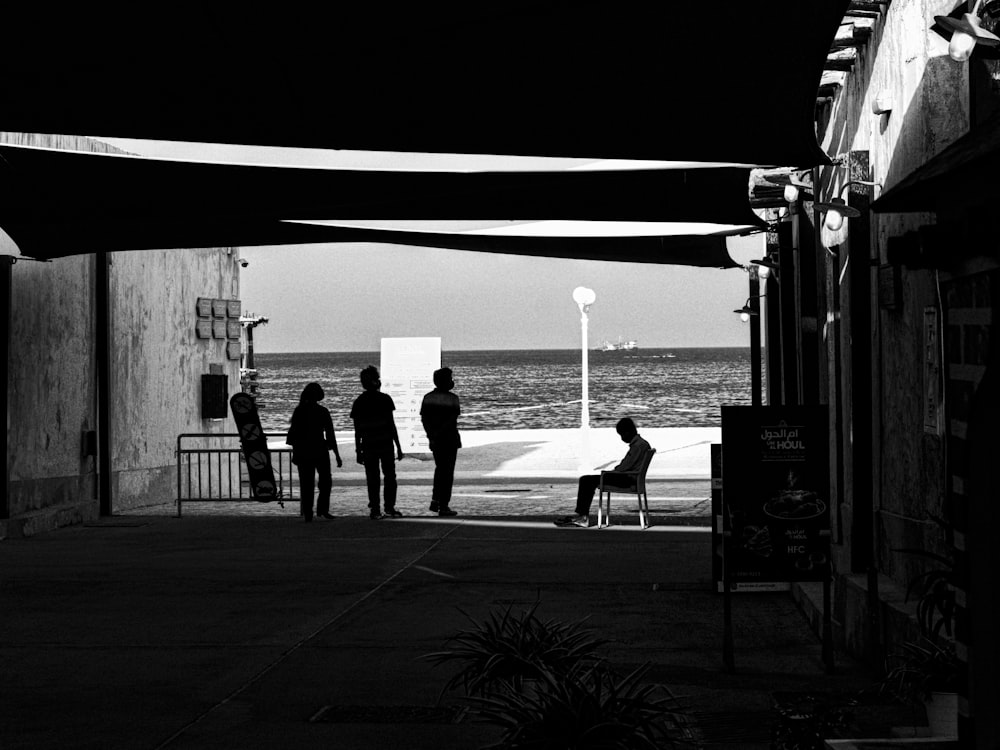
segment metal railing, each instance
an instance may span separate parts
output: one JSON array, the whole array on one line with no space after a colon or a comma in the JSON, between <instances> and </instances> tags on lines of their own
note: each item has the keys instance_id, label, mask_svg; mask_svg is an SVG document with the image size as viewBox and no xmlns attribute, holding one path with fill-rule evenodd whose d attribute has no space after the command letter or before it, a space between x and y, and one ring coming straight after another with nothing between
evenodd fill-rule
<instances>
[{"instance_id":1,"label":"metal railing","mask_svg":"<svg viewBox=\"0 0 1000 750\"><path fill-rule=\"evenodd\" d=\"M187 433L178 435L176 452L177 468L177 516L181 518L183 502L200 501L246 501L254 499L237 433ZM297 500L298 483L295 479L295 469L291 461L291 448L270 449L272 465L278 490L278 497L281 502Z\"/></svg>"}]
</instances>

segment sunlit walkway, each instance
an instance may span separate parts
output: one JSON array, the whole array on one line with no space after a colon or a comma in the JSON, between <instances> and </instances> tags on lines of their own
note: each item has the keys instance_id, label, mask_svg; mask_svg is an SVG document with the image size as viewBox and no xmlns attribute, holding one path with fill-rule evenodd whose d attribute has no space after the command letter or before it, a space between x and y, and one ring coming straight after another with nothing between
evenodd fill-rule
<instances>
[{"instance_id":1,"label":"sunlit walkway","mask_svg":"<svg viewBox=\"0 0 1000 750\"><path fill-rule=\"evenodd\" d=\"M576 486L573 482L539 482L528 479L476 484L461 483L454 488L451 506L465 518L488 516L539 517L566 515L574 509ZM702 480L649 483L649 506L654 525L669 522L708 526L711 511L709 482ZM299 516L298 500L287 502L283 508L277 502L267 503L245 501L219 501L183 502L181 515L225 514L274 517ZM347 484L336 483L331 496L331 513L336 517L367 516L367 490L363 484ZM397 509L407 517L431 517L435 515L428 510L431 488L428 481L412 484L403 479L398 491ZM626 495L614 495L612 510L617 523L638 524L634 500ZM176 511L176 506L155 506L129 512L146 515L159 515Z\"/></svg>"}]
</instances>

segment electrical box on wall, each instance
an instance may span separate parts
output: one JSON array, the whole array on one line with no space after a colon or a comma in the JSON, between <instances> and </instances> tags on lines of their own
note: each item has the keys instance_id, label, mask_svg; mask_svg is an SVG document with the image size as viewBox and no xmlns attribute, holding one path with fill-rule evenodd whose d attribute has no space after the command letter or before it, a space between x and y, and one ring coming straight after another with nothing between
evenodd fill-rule
<instances>
[{"instance_id":1,"label":"electrical box on wall","mask_svg":"<svg viewBox=\"0 0 1000 750\"><path fill-rule=\"evenodd\" d=\"M223 374L202 374L202 419L225 419L228 414L228 376Z\"/></svg>"}]
</instances>

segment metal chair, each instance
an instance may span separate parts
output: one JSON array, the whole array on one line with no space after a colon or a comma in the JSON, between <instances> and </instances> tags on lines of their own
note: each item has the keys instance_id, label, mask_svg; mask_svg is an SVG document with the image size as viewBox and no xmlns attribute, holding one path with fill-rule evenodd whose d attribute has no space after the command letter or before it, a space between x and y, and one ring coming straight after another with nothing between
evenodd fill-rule
<instances>
[{"instance_id":1,"label":"metal chair","mask_svg":"<svg viewBox=\"0 0 1000 750\"><path fill-rule=\"evenodd\" d=\"M597 514L597 527L605 527L610 525L611 511L611 493L622 493L635 494L637 498L640 523L642 529L647 529L650 525L648 518L648 500L645 483L647 471L656 450L651 448L644 457L641 465L637 471L627 472L602 471L600 476L598 513ZM610 474L626 475L635 479L627 486L614 486L610 484L605 485L605 477ZM604 507L605 493L607 493L607 508Z\"/></svg>"}]
</instances>

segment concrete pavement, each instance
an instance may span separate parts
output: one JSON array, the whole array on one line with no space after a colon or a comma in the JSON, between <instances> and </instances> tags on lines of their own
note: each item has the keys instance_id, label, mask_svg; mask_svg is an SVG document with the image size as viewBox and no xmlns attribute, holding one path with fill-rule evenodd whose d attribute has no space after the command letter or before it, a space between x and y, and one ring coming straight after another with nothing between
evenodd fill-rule
<instances>
[{"instance_id":1,"label":"concrete pavement","mask_svg":"<svg viewBox=\"0 0 1000 750\"><path fill-rule=\"evenodd\" d=\"M609 529L556 529L547 517L412 517L374 522L357 513L306 525L292 513L246 515L233 507L176 518L169 507L0 543L0 674L0 748L78 748L477 748L497 738L492 727L432 711L449 672L419 659L467 624L460 608L479 618L495 607L528 608L538 601L540 617L568 621L586 617L595 634L612 640L603 653L620 670L650 662L649 679L661 683L687 707L690 737L710 746L763 748L769 745L776 694L854 692L870 684L870 676L856 663L839 655L836 675L825 675L818 640L788 594L737 595L734 608L737 673L728 674L722 663L722 598L712 590L708 528L660 524L642 532L631 514ZM445 695L444 706L457 706L458 695Z\"/></svg>"},{"instance_id":2,"label":"concrete pavement","mask_svg":"<svg viewBox=\"0 0 1000 750\"><path fill-rule=\"evenodd\" d=\"M463 444L456 469L456 482L476 483L526 479L559 481L574 480L581 474L612 468L625 455L627 448L613 428L592 428L585 439L579 429L471 430L461 432ZM708 480L710 468L710 444L721 442L721 429L713 427L699 428L642 428L639 433L658 451L646 475L652 480ZM356 462L353 432L338 432L337 436L344 467L334 470L334 482L350 484L364 481L364 471ZM428 480L433 476L433 461L430 454L408 454L396 465L401 481ZM286 447L281 437L268 440L272 448Z\"/></svg>"},{"instance_id":3,"label":"concrete pavement","mask_svg":"<svg viewBox=\"0 0 1000 750\"><path fill-rule=\"evenodd\" d=\"M618 495L611 529L555 528L550 519L572 510L578 461L562 435L467 435L453 505L462 515L445 520L427 512L432 464L400 464L399 519L370 521L363 479L356 468L337 475L331 506L336 519L302 523L296 506L246 502L186 503L181 518L172 504L145 509L0 544L0 749L59 748L182 750L245 748L429 749L481 747L499 738L496 729L460 713L460 695L440 693L451 671L418 658L446 646L446 639L468 625L461 609L480 619L498 608L526 609L537 603L539 617L567 622L585 618L595 635L612 640L603 653L613 667L624 671L648 662L648 679L662 685L685 707L685 737L705 747L768 748L777 718L775 703L799 696L847 696L871 685L872 677L860 664L838 654L836 674L825 675L819 640L808 625L810 599L803 598L804 613L788 593L744 594L734 596L736 673L727 672L722 660L723 605L712 581L707 443L699 436L674 431L676 442L644 433L661 452L649 493L654 528L640 531L630 501ZM884 736L891 722L873 709L862 712L853 736ZM625 450L613 432L594 441L595 454L616 462ZM543 476L540 468L554 466L559 474Z\"/></svg>"}]
</instances>

